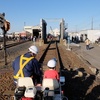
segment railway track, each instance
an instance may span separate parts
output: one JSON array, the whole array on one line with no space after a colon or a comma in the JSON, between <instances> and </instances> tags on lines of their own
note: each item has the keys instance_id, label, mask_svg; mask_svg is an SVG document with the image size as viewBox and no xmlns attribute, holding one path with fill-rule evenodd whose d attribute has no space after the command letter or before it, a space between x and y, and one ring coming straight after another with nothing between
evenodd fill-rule
<instances>
[{"instance_id":1,"label":"railway track","mask_svg":"<svg viewBox=\"0 0 100 100\"><path fill-rule=\"evenodd\" d=\"M65 77L63 73L63 69L64 69L62 61L59 50L58 44L56 40L54 41L50 41L50 42L44 52L39 60L39 63L43 64L42 65L42 70L43 74L47 69L48 71L47 63L50 59L55 58L57 59L57 65L55 69L56 70L58 71L60 77L66 78ZM63 93L60 91L64 91L62 92L66 91L64 89L64 85L66 84L62 84L61 82L59 83L60 95ZM65 95L64 97L64 93L61 98L58 99L61 100L68 100L68 99ZM52 100L51 98L50 100Z\"/></svg>"},{"instance_id":2,"label":"railway track","mask_svg":"<svg viewBox=\"0 0 100 100\"><path fill-rule=\"evenodd\" d=\"M51 41L48 45L44 52L39 60L39 63L42 64L43 72L48 69L46 65L47 65L47 63L50 59L55 58L58 60L58 55L57 46L57 42L55 41ZM56 70L60 71L59 70L59 64L57 62L57 65Z\"/></svg>"},{"instance_id":3,"label":"railway track","mask_svg":"<svg viewBox=\"0 0 100 100\"><path fill-rule=\"evenodd\" d=\"M22 41L18 42L10 43L6 45L6 56L9 64L16 56L21 54L21 51L24 51L26 49L27 51L27 46L25 45L30 45L30 42L32 41L27 41L29 40L25 41ZM3 63L4 61L4 48L0 49L0 63Z\"/></svg>"},{"instance_id":4,"label":"railway track","mask_svg":"<svg viewBox=\"0 0 100 100\"><path fill-rule=\"evenodd\" d=\"M13 42L15 41L11 42L13 41L7 43L6 46L6 48L9 48L20 44L28 42L30 40L25 40L18 42ZM0 48L1 51L3 48ZM2 42L2 44L3 44L3 43Z\"/></svg>"},{"instance_id":5,"label":"railway track","mask_svg":"<svg viewBox=\"0 0 100 100\"><path fill-rule=\"evenodd\" d=\"M62 73L63 68L64 69L62 61L60 54L59 47L58 48L58 43L55 39L55 41L51 41L48 45L44 52L39 60L39 63L42 64L42 70L43 72L48 69L47 64L47 63L50 59L55 58L57 59L57 65L55 69L59 72L60 76Z\"/></svg>"}]
</instances>

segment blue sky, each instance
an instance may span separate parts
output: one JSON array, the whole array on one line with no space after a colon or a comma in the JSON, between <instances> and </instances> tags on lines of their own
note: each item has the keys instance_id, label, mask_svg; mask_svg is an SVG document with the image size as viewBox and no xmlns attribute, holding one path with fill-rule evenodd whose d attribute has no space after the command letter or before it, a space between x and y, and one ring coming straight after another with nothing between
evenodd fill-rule
<instances>
[{"instance_id":1,"label":"blue sky","mask_svg":"<svg viewBox=\"0 0 100 100\"><path fill-rule=\"evenodd\" d=\"M68 24L68 31L77 31L86 29L90 29L91 28L92 18L93 20L93 28L96 29L100 29L100 0L0 0L0 13L2 13L4 12L6 16L5 17L9 22L10 20L11 25L11 29L8 31L11 32L19 31L23 30L23 27L24 25L29 26L34 26L40 24L40 19L59 19L63 18L64 19L66 24ZM49 27L51 26L52 28L59 27L59 22L53 21L55 22L51 22L47 20L46 20L48 25L46 26Z\"/></svg>"}]
</instances>

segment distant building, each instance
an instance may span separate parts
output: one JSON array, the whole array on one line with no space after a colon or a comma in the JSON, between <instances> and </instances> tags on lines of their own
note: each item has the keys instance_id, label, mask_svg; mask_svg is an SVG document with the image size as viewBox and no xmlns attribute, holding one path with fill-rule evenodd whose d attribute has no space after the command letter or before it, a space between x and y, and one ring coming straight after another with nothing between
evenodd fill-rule
<instances>
[{"instance_id":1,"label":"distant building","mask_svg":"<svg viewBox=\"0 0 100 100\"><path fill-rule=\"evenodd\" d=\"M100 37L100 30L86 30L86 31L81 31L81 32L79 32L79 35L83 35L83 37L86 37L89 38L90 41L93 43ZM84 39L86 39L84 38Z\"/></svg>"},{"instance_id":2,"label":"distant building","mask_svg":"<svg viewBox=\"0 0 100 100\"><path fill-rule=\"evenodd\" d=\"M50 30L49 33L55 36L61 35L60 34L60 33L59 29L55 28L57 29Z\"/></svg>"},{"instance_id":3,"label":"distant building","mask_svg":"<svg viewBox=\"0 0 100 100\"><path fill-rule=\"evenodd\" d=\"M37 26L24 26L24 31L26 31L32 34L31 35L31 36L35 36L38 37L41 33L41 29L40 25L35 25Z\"/></svg>"},{"instance_id":4,"label":"distant building","mask_svg":"<svg viewBox=\"0 0 100 100\"><path fill-rule=\"evenodd\" d=\"M24 26L24 31L28 31L28 32L32 33L32 26Z\"/></svg>"},{"instance_id":5,"label":"distant building","mask_svg":"<svg viewBox=\"0 0 100 100\"><path fill-rule=\"evenodd\" d=\"M100 36L100 30L83 30L79 32L71 32L69 33L70 37L74 36L72 37L78 36L80 38L82 36L83 36L83 40L86 40L84 39L89 38L89 39L93 44Z\"/></svg>"}]
</instances>

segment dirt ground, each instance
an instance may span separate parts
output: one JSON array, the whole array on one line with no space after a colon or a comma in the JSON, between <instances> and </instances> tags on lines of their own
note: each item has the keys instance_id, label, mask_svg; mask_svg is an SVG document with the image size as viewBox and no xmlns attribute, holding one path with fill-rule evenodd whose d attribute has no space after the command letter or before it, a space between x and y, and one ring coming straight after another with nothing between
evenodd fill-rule
<instances>
[{"instance_id":1,"label":"dirt ground","mask_svg":"<svg viewBox=\"0 0 100 100\"><path fill-rule=\"evenodd\" d=\"M65 96L69 97L68 98L68 100L100 100L100 79L97 78L92 72L89 68L87 64L85 64L85 62L80 59L79 58L76 54L70 51L66 51L64 47L60 45L58 46L60 47L59 51L63 53L60 53L63 64L62 62L62 67L63 65L62 73L63 71L62 75L66 76L65 79L66 79L65 86L63 88ZM10 64L7 66L3 66L4 61L3 63L0 63L1 64L0 69L1 67L0 74L0 100L8 100L6 94L8 94L7 90L8 91L14 91L15 87L13 83L13 71L11 67L11 64ZM40 51L40 55L43 51L44 47L42 48L40 46L41 53Z\"/></svg>"}]
</instances>

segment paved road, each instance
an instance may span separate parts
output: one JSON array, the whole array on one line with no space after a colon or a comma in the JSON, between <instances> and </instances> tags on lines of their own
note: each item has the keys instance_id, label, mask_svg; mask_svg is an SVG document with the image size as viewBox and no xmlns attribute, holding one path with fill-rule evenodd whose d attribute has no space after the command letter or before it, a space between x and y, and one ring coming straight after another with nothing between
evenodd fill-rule
<instances>
[{"instance_id":1,"label":"paved road","mask_svg":"<svg viewBox=\"0 0 100 100\"><path fill-rule=\"evenodd\" d=\"M77 44L73 44L69 45L71 46L73 51L83 58L87 61L93 66L99 69L100 69L100 46L99 46L95 44L91 44L90 46L90 50L86 50L85 45L86 44L82 43L78 45Z\"/></svg>"}]
</instances>

